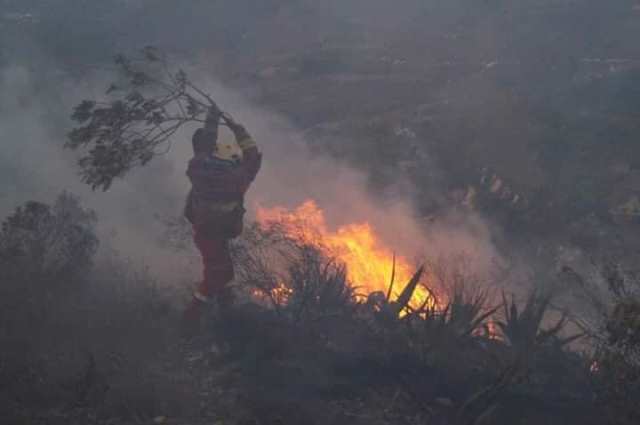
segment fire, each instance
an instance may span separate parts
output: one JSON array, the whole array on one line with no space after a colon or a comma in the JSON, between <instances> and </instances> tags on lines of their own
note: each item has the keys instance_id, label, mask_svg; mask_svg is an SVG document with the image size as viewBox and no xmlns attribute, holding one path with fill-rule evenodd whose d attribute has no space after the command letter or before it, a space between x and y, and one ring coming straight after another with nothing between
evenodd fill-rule
<instances>
[{"instance_id":1,"label":"fire","mask_svg":"<svg viewBox=\"0 0 640 425\"><path fill-rule=\"evenodd\" d=\"M265 226L276 223L291 237L318 247L330 256L338 259L346 265L349 282L358 288L358 292L367 295L374 292L387 292L394 272L394 256L395 258L394 296L412 279L415 269L405 257L395 255L394 251L383 243L373 227L368 223L354 223L342 226L335 231L328 228L324 213L314 201L308 200L292 211L282 207L268 208L258 208L257 219L259 224ZM415 307L429 302L433 303L433 298L427 289L419 285L410 304Z\"/></svg>"}]
</instances>

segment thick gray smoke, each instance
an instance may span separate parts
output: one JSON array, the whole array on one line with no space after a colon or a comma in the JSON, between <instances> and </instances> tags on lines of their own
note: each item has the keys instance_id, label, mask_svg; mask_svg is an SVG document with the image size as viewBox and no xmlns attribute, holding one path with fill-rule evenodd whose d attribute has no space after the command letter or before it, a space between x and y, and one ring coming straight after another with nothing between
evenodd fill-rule
<instances>
[{"instance_id":1,"label":"thick gray smoke","mask_svg":"<svg viewBox=\"0 0 640 425\"><path fill-rule=\"evenodd\" d=\"M632 52L633 18L625 18L626 26L589 25L596 18L611 22L633 9L631 0L608 6L589 0L574 2L487 2L470 5L466 0L436 1L333 0L322 2L299 0L188 1L183 8L168 0L38 2L0 0L0 177L0 214L4 216L27 199L50 201L62 190L70 190L98 212L103 241L150 267L165 280L175 279L170 272L184 269L184 260L157 245L164 226L159 218L180 216L188 184L184 173L190 154L190 128L177 135L170 153L117 181L108 193L92 192L78 180L75 153L62 149L72 107L81 99L101 96L112 75L105 67L112 55L153 43L176 56L175 65L185 64L191 77L250 130L265 153L264 169L248 195L250 214L259 206L283 206L292 208L309 199L317 201L333 228L350 223L370 222L389 247L411 258L437 257L465 253L475 258L477 270L486 271L498 257L487 221L469 210L445 207L452 189L478 184L475 173L486 166L506 180L515 193L532 191L553 181L540 166L538 142L546 137L547 122L534 123L531 116L568 82L591 78L583 58L605 57L597 42L603 34L620 44L620 54ZM365 133L342 130L376 120L415 137L414 146L374 141ZM333 144L314 143L311 153L307 129L327 126L340 134ZM373 152L355 168L338 159L344 151L353 165L370 145ZM411 178L398 171L397 162L414 160ZM430 204L439 204L438 218L422 217ZM591 31L565 26L577 16ZM407 153L417 145L415 158ZM418 155L430 156L426 163Z\"/></svg>"},{"instance_id":2,"label":"thick gray smoke","mask_svg":"<svg viewBox=\"0 0 640 425\"><path fill-rule=\"evenodd\" d=\"M585 275L591 274L588 252L604 252L638 264L640 248L637 236L640 171L637 117L640 113L640 43L640 8L637 0L530 0L526 1L412 0L186 0L179 4L173 0L0 0L0 218L28 199L50 202L63 190L71 191L98 214L102 248L115 250L139 265L147 265L160 282L183 287L199 278L200 269L193 257L166 249L160 240L167 228L162 219L180 216L189 184L184 172L191 154L189 127L176 136L170 153L116 181L108 193L92 192L77 176L76 153L62 149L72 107L82 99L101 97L112 77L110 56L150 45L160 47L188 69L191 78L249 129L264 152L264 168L248 195L249 220L259 206L293 208L310 199L321 207L332 230L351 223L370 223L390 249L417 262L463 255L472 274L511 271L509 290L557 281L558 271L566 264ZM611 214L625 205L631 218ZM562 293L574 297L563 281Z\"/></svg>"},{"instance_id":3,"label":"thick gray smoke","mask_svg":"<svg viewBox=\"0 0 640 425\"><path fill-rule=\"evenodd\" d=\"M67 117L75 102L84 97L91 97L101 91L104 80L98 76L90 77L80 85L63 75L56 79L57 86L46 90L39 89L39 73L31 71L27 67L15 65L4 68L0 74L0 137L3 143L0 158L3 184L0 193L0 212L4 217L17 206L28 200L51 202L61 192L66 190L79 196L85 205L96 210L99 216L101 237L107 245L114 244L126 254L154 263L153 258L145 258L154 255L150 237L156 230L153 221L154 211L169 212L168 205L177 205L179 198L179 187L172 187L174 181L170 178L162 178L172 173L172 164L164 161L155 164L150 173L134 173L131 178L121 181L117 188L107 193L93 192L80 181L73 153L63 149L66 132L69 128L70 122Z\"/></svg>"},{"instance_id":4,"label":"thick gray smoke","mask_svg":"<svg viewBox=\"0 0 640 425\"><path fill-rule=\"evenodd\" d=\"M93 192L79 181L74 153L63 149L65 134L71 123L65 116L79 99L100 95L107 83L108 72L100 71L85 76L80 84L60 73L57 79L59 86L44 93L38 91L38 75L22 65L5 67L0 75L0 139L4 142L0 160L3 182L0 198L0 213L4 216L22 202L32 199L50 202L63 189L79 195L85 204L98 212L102 239L122 253L150 266L155 275L165 282L184 275L187 262L178 255L163 250L157 243L163 231L162 222L155 217L175 217L181 214L189 183L185 175L186 165L191 155L190 128L175 136L171 151L144 168L136 170L114 184L108 193ZM227 110L248 127L264 152L264 167L248 197L250 215L258 207L282 206L293 208L308 200L315 200L325 212L329 223L334 228L344 224L370 222L389 247L410 258L417 258L466 252L483 268L488 267L496 254L491 245L488 230L480 218L467 216L450 216L450 222L423 224L406 196L394 195L392 189L379 196L372 196L367 189L367 176L330 157L310 153L301 133L281 115L257 106L241 95L202 75L195 75L195 79ZM198 270L191 270L186 274L195 280ZM222 138L233 138L228 131L222 131Z\"/></svg>"}]
</instances>

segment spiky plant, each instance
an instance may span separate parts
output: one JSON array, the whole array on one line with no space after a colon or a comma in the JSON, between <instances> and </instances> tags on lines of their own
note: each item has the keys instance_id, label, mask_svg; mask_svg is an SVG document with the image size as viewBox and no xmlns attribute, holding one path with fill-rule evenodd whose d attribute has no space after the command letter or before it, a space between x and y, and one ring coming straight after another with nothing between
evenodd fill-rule
<instances>
[{"instance_id":1,"label":"spiky plant","mask_svg":"<svg viewBox=\"0 0 640 425\"><path fill-rule=\"evenodd\" d=\"M542 329L543 320L550 306L551 295L534 290L529 295L522 310L519 309L513 296L509 302L503 291L502 295L504 314L504 320L496 322L507 342L519 355L529 356L540 346L554 340L564 346L577 338L575 336L562 339L558 339L558 335L563 329L566 324L567 318L564 314L555 324L546 329Z\"/></svg>"},{"instance_id":2,"label":"spiky plant","mask_svg":"<svg viewBox=\"0 0 640 425\"><path fill-rule=\"evenodd\" d=\"M355 306L355 298L354 289L348 284L346 266L335 259L327 258L315 247L303 246L301 250L300 260L295 262L290 266L286 287L289 293L286 302L285 311L290 314L295 322L316 321L326 317L343 315Z\"/></svg>"},{"instance_id":3,"label":"spiky plant","mask_svg":"<svg viewBox=\"0 0 640 425\"><path fill-rule=\"evenodd\" d=\"M466 337L475 333L482 328L488 318L492 316L500 307L487 308L489 292L481 290L474 293L462 287L456 287L453 292L446 307L440 315L440 321L443 327L447 328L455 337Z\"/></svg>"},{"instance_id":4,"label":"spiky plant","mask_svg":"<svg viewBox=\"0 0 640 425\"><path fill-rule=\"evenodd\" d=\"M562 347L581 336L576 335L562 339L557 336L567 323L565 314L551 327L543 329L543 322L551 301L551 295L534 290L529 295L523 307L519 308L513 296L509 301L506 295L502 293L502 307L504 311L504 319L496 322L502 333L506 344L512 349L512 355L492 383L475 392L462 403L456 415L456 423L460 425L475 425L487 423L500 404L503 395L515 384L526 381L531 370L533 357L541 347L552 342L557 347Z\"/></svg>"},{"instance_id":5,"label":"spiky plant","mask_svg":"<svg viewBox=\"0 0 640 425\"><path fill-rule=\"evenodd\" d=\"M392 275L389 288L386 294L377 292L370 294L367 300L367 305L375 311L375 316L378 322L384 325L389 325L394 323L403 317L403 313L406 313L406 318L418 315L425 312L427 308L428 302L417 308L412 308L410 303L424 273L424 265L417 270L398 296L396 300L392 300L392 292L395 282L395 257L394 259Z\"/></svg>"}]
</instances>

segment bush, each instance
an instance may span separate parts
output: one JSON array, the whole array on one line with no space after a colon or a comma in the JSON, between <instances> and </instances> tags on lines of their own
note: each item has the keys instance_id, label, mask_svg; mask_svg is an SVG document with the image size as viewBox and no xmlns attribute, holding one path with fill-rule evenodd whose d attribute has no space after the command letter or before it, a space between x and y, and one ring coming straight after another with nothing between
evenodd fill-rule
<instances>
[{"instance_id":1,"label":"bush","mask_svg":"<svg viewBox=\"0 0 640 425\"><path fill-rule=\"evenodd\" d=\"M505 296L499 304L474 279L447 263L451 273L437 273L435 266L420 268L409 282L397 282L400 295L391 299L392 290L363 297L348 283L344 266L313 247L292 240L279 230L249 226L244 236L232 244L239 292L248 302L207 314L208 331L186 345L177 338L175 311L145 273L131 273L131 264L101 261L88 273L78 274L76 291L33 291L44 311L33 310L34 306L1 297L0 410L43 409L65 406L65 412L80 408L110 423L131 419L148 422L156 415L210 419L203 411L216 411L222 398L241 405L238 411L260 423L407 423L443 423L459 425L549 423L602 423L602 408L593 401L585 358L563 348L569 340L558 335L566 320L549 323L546 317L551 298L534 292L523 304ZM60 252L27 230L48 227L41 223L68 225L56 208L34 203L19 209L6 224L20 237L45 251ZM627 330L637 320L635 305L621 304L609 325L612 340L634 343L636 334ZM626 364L604 354L600 357L603 400L611 407L620 406L618 416L628 417L633 398L604 392L607 383L615 384L606 359L618 366ZM412 296L423 281L432 281L443 290L438 298L433 291L422 307L410 304ZM187 241L188 229L178 223L175 241ZM24 286L24 279L18 275L4 286ZM30 253L27 242L13 251ZM632 386L627 386L625 395L637 394ZM21 262L8 255L14 268ZM488 321L497 325L489 333ZM175 246L184 250L188 243Z\"/></svg>"},{"instance_id":2,"label":"bush","mask_svg":"<svg viewBox=\"0 0 640 425\"><path fill-rule=\"evenodd\" d=\"M83 208L76 197L64 191L51 206L40 202L30 201L16 209L2 224L0 235L0 264L4 272L10 272L30 280L46 278L61 284L74 280L91 267L94 255L98 246L98 239L95 233L96 216L93 211Z\"/></svg>"},{"instance_id":3,"label":"bush","mask_svg":"<svg viewBox=\"0 0 640 425\"><path fill-rule=\"evenodd\" d=\"M410 282L396 282L401 295L393 301L388 292L357 297L344 278L345 269L313 248L289 239L275 227L266 230L254 227L235 244L240 279L249 294L261 294L267 308L241 327L248 331L244 339L245 351L253 356L260 352L260 370L274 369L261 377L259 386L264 390L257 397L274 397L273 385L283 393L306 394L308 406L321 403L326 394L362 394L374 388L377 395L386 394L393 409L386 409L382 415L422 417L426 411L433 422L461 424L506 423L523 414L533 421L560 424L567 418L601 418L592 403L584 407L592 396L589 385L590 377L584 357L565 348L579 336L559 337L567 318L549 323L548 315L551 297L534 292L521 304L506 296L496 303L474 276L466 274L453 263L440 260L450 273L438 273L438 267L420 268ZM409 300L424 280L437 283L441 297L427 287L431 296L423 306L411 306ZM273 381L273 375L290 376L290 367L296 370L295 378ZM555 412L532 407L545 403L559 406ZM375 411L375 406L367 406L369 413ZM250 365L259 364L251 356ZM497 326L489 330L488 321Z\"/></svg>"},{"instance_id":4,"label":"bush","mask_svg":"<svg viewBox=\"0 0 640 425\"><path fill-rule=\"evenodd\" d=\"M640 398L640 299L631 295L618 300L612 312L606 322L606 339L602 342L594 364L597 371L597 380L600 398L607 406L612 423L623 425L637 424L640 420L640 407L637 402Z\"/></svg>"},{"instance_id":5,"label":"bush","mask_svg":"<svg viewBox=\"0 0 640 425\"><path fill-rule=\"evenodd\" d=\"M3 222L0 243L0 388L0 423L50 423L50 418L60 417L60 423L107 423L93 418L151 418L157 414L191 409L189 415L198 410L198 400L192 397L193 383L178 373L169 380L158 363L169 361L186 371L182 357L173 344L168 346L169 337L174 343L177 319L165 293L158 290L148 274L110 250L96 263L94 256L99 242L95 233L96 217L93 212L82 207L75 196L63 192L52 205L31 201L21 206Z\"/></svg>"}]
</instances>

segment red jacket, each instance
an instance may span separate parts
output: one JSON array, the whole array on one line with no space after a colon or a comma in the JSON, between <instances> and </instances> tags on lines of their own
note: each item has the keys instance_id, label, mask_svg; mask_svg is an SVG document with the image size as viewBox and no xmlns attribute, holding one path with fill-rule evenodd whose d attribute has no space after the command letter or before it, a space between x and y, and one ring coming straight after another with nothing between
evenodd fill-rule
<instances>
[{"instance_id":1,"label":"red jacket","mask_svg":"<svg viewBox=\"0 0 640 425\"><path fill-rule=\"evenodd\" d=\"M214 156L196 157L190 160L187 173L192 185L191 196L200 200L228 202L241 200L258 173L261 163L261 155L255 146L243 151L243 159L238 163L218 158Z\"/></svg>"},{"instance_id":2,"label":"red jacket","mask_svg":"<svg viewBox=\"0 0 640 425\"><path fill-rule=\"evenodd\" d=\"M187 171L187 175L191 182L192 188L187 198L187 203L185 209L185 215L189 221L195 224L209 219L214 220L233 211L243 210L244 195L255 178L261 166L262 155L258 150L254 141L244 130L236 136L237 141L243 152L243 157L241 161L237 162L221 159L214 156L196 156L190 160Z\"/></svg>"}]
</instances>

